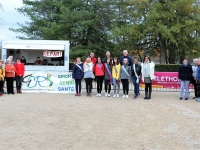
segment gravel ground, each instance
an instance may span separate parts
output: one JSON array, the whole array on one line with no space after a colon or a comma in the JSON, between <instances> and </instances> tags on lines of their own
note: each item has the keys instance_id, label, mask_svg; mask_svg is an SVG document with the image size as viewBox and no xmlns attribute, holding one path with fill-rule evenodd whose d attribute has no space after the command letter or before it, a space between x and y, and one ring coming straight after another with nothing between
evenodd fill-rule
<instances>
[{"instance_id":1,"label":"gravel ground","mask_svg":"<svg viewBox=\"0 0 200 150\"><path fill-rule=\"evenodd\" d=\"M96 97L94 92L91 98L86 97L84 93L82 97L76 97L71 94L52 94L46 93L32 94L28 93L11 95L5 95L0 98L0 149L11 150L25 149L26 150L38 149L51 150L138 150L200 150L200 104L190 98L188 101L183 100L179 101L179 92L152 92L152 99L148 101L143 100L144 94L142 90L139 100L134 100L131 98L127 99L108 97Z\"/></svg>"}]
</instances>

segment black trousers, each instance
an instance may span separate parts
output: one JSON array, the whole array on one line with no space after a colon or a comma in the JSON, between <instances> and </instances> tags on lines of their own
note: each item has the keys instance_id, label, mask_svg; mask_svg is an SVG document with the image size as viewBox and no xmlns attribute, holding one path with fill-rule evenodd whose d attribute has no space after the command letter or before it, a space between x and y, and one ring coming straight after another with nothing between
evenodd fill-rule
<instances>
[{"instance_id":1,"label":"black trousers","mask_svg":"<svg viewBox=\"0 0 200 150\"><path fill-rule=\"evenodd\" d=\"M75 79L76 93L81 93L81 83L82 79Z\"/></svg>"},{"instance_id":2,"label":"black trousers","mask_svg":"<svg viewBox=\"0 0 200 150\"><path fill-rule=\"evenodd\" d=\"M16 88L17 90L21 90L22 82L23 76L17 76L15 77L16 81Z\"/></svg>"},{"instance_id":3,"label":"black trousers","mask_svg":"<svg viewBox=\"0 0 200 150\"><path fill-rule=\"evenodd\" d=\"M9 93L7 94L14 93L13 85L14 77L6 77L7 93Z\"/></svg>"},{"instance_id":4,"label":"black trousers","mask_svg":"<svg viewBox=\"0 0 200 150\"><path fill-rule=\"evenodd\" d=\"M146 95L149 91L150 94L152 91L152 83L145 83L145 91Z\"/></svg>"},{"instance_id":5,"label":"black trousers","mask_svg":"<svg viewBox=\"0 0 200 150\"><path fill-rule=\"evenodd\" d=\"M97 93L101 93L102 89L103 79L104 81L104 76L96 76L97 88Z\"/></svg>"},{"instance_id":6,"label":"black trousers","mask_svg":"<svg viewBox=\"0 0 200 150\"><path fill-rule=\"evenodd\" d=\"M128 95L129 89L129 83L128 79L121 79L122 84L123 88L123 93L124 95Z\"/></svg>"},{"instance_id":7,"label":"black trousers","mask_svg":"<svg viewBox=\"0 0 200 150\"><path fill-rule=\"evenodd\" d=\"M4 85L4 81L0 81L0 94L3 94L4 93L3 89Z\"/></svg>"},{"instance_id":8,"label":"black trousers","mask_svg":"<svg viewBox=\"0 0 200 150\"><path fill-rule=\"evenodd\" d=\"M86 88L86 93L91 93L92 85L93 78L85 78Z\"/></svg>"},{"instance_id":9,"label":"black trousers","mask_svg":"<svg viewBox=\"0 0 200 150\"><path fill-rule=\"evenodd\" d=\"M104 81L105 87L105 92L110 94L111 88L110 80L106 80Z\"/></svg>"},{"instance_id":10,"label":"black trousers","mask_svg":"<svg viewBox=\"0 0 200 150\"><path fill-rule=\"evenodd\" d=\"M193 80L192 83L194 87L195 98L196 96L197 98L197 84L196 80Z\"/></svg>"}]
</instances>

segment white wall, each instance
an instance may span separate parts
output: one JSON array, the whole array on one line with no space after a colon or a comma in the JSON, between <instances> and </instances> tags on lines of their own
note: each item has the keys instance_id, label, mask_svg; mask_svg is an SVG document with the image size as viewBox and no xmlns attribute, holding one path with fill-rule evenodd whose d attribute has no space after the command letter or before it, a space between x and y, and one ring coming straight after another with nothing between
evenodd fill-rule
<instances>
[{"instance_id":1,"label":"white wall","mask_svg":"<svg viewBox=\"0 0 200 150\"><path fill-rule=\"evenodd\" d=\"M14 53L12 54L10 54L10 50L7 50L7 56L12 55L13 57L14 62L16 59L17 58L21 58L21 56L24 56L26 58L26 62L29 63L34 63L38 56L39 57L40 57L41 60L46 59L48 60L48 63L51 63L55 65L58 63L61 63L58 61L51 61L51 58L47 57L43 57L43 50L20 50L20 52L21 53L17 54L17 50L13 50Z\"/></svg>"}]
</instances>

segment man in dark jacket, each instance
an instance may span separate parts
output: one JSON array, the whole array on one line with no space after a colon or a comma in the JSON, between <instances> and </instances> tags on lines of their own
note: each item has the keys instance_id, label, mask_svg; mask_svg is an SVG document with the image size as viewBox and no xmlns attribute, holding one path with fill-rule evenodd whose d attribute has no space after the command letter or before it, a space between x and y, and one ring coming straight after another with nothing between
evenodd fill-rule
<instances>
[{"instance_id":1,"label":"man in dark jacket","mask_svg":"<svg viewBox=\"0 0 200 150\"><path fill-rule=\"evenodd\" d=\"M183 96L184 89L186 89L185 98L185 100L188 100L189 96L189 85L191 78L192 80L192 75L193 73L191 65L189 64L187 59L184 59L183 62L184 63L180 66L178 74L179 78L181 81L180 97L180 100L182 100Z\"/></svg>"},{"instance_id":2,"label":"man in dark jacket","mask_svg":"<svg viewBox=\"0 0 200 150\"><path fill-rule=\"evenodd\" d=\"M106 56L107 57L103 58L103 63L107 63L107 59L111 59L110 60L113 65L113 60L110 56L110 52L108 51L106 52Z\"/></svg>"},{"instance_id":3,"label":"man in dark jacket","mask_svg":"<svg viewBox=\"0 0 200 150\"><path fill-rule=\"evenodd\" d=\"M120 64L123 65L123 61L125 57L126 59L127 57L128 61L129 66L133 67L131 66L133 66L133 62L132 57L128 56L128 51L126 50L123 51L123 56L120 57Z\"/></svg>"},{"instance_id":4,"label":"man in dark jacket","mask_svg":"<svg viewBox=\"0 0 200 150\"><path fill-rule=\"evenodd\" d=\"M137 99L139 94L139 86L140 82L141 70L141 66L138 62L138 58L136 56L134 59L134 63L132 69L132 80L134 87L134 99Z\"/></svg>"}]
</instances>

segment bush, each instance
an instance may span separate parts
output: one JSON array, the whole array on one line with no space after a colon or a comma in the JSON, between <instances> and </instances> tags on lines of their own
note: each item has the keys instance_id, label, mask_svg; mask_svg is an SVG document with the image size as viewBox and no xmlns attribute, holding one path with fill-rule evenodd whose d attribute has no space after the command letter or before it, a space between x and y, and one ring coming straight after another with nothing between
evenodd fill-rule
<instances>
[{"instance_id":1,"label":"bush","mask_svg":"<svg viewBox=\"0 0 200 150\"><path fill-rule=\"evenodd\" d=\"M73 64L75 63L71 62L69 64L69 70L72 70L73 66Z\"/></svg>"},{"instance_id":2,"label":"bush","mask_svg":"<svg viewBox=\"0 0 200 150\"><path fill-rule=\"evenodd\" d=\"M156 64L155 67L155 71L158 72L178 72L180 65L181 64Z\"/></svg>"}]
</instances>

